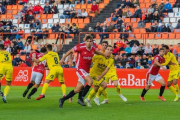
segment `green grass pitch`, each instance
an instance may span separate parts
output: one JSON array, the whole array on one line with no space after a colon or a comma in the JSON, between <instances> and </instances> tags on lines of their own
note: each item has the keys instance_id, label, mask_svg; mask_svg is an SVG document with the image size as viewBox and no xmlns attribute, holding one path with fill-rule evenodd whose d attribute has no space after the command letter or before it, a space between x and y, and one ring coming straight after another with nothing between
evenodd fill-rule
<instances>
[{"instance_id":1,"label":"green grass pitch","mask_svg":"<svg viewBox=\"0 0 180 120\"><path fill-rule=\"evenodd\" d=\"M174 102L173 100L175 96L169 90L165 90L164 97L168 100L164 102L157 99L159 90L152 90L148 91L145 97L147 102L140 101L139 97L142 90L140 89L122 89L123 95L127 97L128 101L124 103L118 96L115 89L111 88L106 89L108 92L109 104L102 105L98 106L92 102L92 108L87 107L83 107L77 104L77 94L73 99L73 103L69 103L69 101L66 101L63 108L59 108L59 103L58 101L62 94L60 87L49 87L46 93L46 98L38 101L34 99L40 94L42 87L40 87L37 93L29 100L26 98L22 98L22 94L26 87L19 87L11 87L10 93L7 97L8 103L4 104L1 100L0 102L0 120L173 120L171 119L178 120L180 117L180 102ZM67 88L67 94L72 88ZM103 99L103 97L100 97L100 103ZM4 89L4 86L1 88Z\"/></svg>"}]
</instances>

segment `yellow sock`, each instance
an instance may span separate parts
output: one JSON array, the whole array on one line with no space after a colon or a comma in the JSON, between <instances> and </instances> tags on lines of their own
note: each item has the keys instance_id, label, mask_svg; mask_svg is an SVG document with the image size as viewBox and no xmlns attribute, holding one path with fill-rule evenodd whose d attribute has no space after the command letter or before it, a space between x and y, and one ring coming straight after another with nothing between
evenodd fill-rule
<instances>
[{"instance_id":1,"label":"yellow sock","mask_svg":"<svg viewBox=\"0 0 180 120\"><path fill-rule=\"evenodd\" d=\"M7 96L10 90L10 86L8 85L7 84L4 90L4 96Z\"/></svg>"},{"instance_id":2,"label":"yellow sock","mask_svg":"<svg viewBox=\"0 0 180 120\"><path fill-rule=\"evenodd\" d=\"M105 100L107 100L108 99L107 94L107 90L106 89L102 92L102 96L103 95Z\"/></svg>"},{"instance_id":3,"label":"yellow sock","mask_svg":"<svg viewBox=\"0 0 180 120\"><path fill-rule=\"evenodd\" d=\"M102 93L103 89L101 86L98 90L98 91L96 95L97 98L99 98Z\"/></svg>"},{"instance_id":4,"label":"yellow sock","mask_svg":"<svg viewBox=\"0 0 180 120\"><path fill-rule=\"evenodd\" d=\"M44 83L42 90L42 94L45 95L46 90L48 89L48 85L50 85L48 83Z\"/></svg>"},{"instance_id":5,"label":"yellow sock","mask_svg":"<svg viewBox=\"0 0 180 120\"><path fill-rule=\"evenodd\" d=\"M66 85L64 84L62 84L61 87L63 95L66 95Z\"/></svg>"},{"instance_id":6,"label":"yellow sock","mask_svg":"<svg viewBox=\"0 0 180 120\"><path fill-rule=\"evenodd\" d=\"M169 87L169 88L173 94L174 93L176 96L177 94L176 89L172 86Z\"/></svg>"},{"instance_id":7,"label":"yellow sock","mask_svg":"<svg viewBox=\"0 0 180 120\"><path fill-rule=\"evenodd\" d=\"M121 93L120 88L120 86L119 84L116 88L116 90L120 96Z\"/></svg>"},{"instance_id":8,"label":"yellow sock","mask_svg":"<svg viewBox=\"0 0 180 120\"><path fill-rule=\"evenodd\" d=\"M174 86L176 90L176 93L178 96L179 92L179 87L177 83L175 86L174 84Z\"/></svg>"},{"instance_id":9,"label":"yellow sock","mask_svg":"<svg viewBox=\"0 0 180 120\"><path fill-rule=\"evenodd\" d=\"M88 94L88 98L90 101L92 97L93 98L96 93L93 88L90 92L89 96Z\"/></svg>"}]
</instances>

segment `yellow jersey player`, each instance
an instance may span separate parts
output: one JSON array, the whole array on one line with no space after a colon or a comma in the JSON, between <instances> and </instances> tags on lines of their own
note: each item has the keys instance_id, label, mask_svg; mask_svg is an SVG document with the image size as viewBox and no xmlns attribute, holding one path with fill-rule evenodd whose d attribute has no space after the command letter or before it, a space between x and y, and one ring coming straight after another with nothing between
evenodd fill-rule
<instances>
[{"instance_id":1,"label":"yellow jersey player","mask_svg":"<svg viewBox=\"0 0 180 120\"><path fill-rule=\"evenodd\" d=\"M165 62L160 65L164 66L168 65L170 70L169 76L168 79L167 86L171 91L172 92L177 96L175 98L174 101L178 101L179 99L179 87L177 83L178 83L178 81L180 74L180 68L177 61L175 56L171 53L169 51L169 47L166 45L163 46L163 47L165 51L165 56L164 54ZM174 84L174 87L171 85Z\"/></svg>"},{"instance_id":2,"label":"yellow jersey player","mask_svg":"<svg viewBox=\"0 0 180 120\"><path fill-rule=\"evenodd\" d=\"M94 63L92 68L90 70L90 76L93 80L93 84L94 88L91 90L89 95L85 100L85 101L90 108L91 106L91 105L90 101L93 96L94 98L94 96L98 90L101 85L102 91L101 89L100 93L104 90L106 89L107 85L107 84L104 80L104 76L109 70L114 63L114 61L112 57L111 56L113 50L112 46L108 46L106 49L105 54L106 54L108 58L104 57L105 56L97 55L93 56L92 62ZM99 105L101 104L95 103Z\"/></svg>"},{"instance_id":3,"label":"yellow jersey player","mask_svg":"<svg viewBox=\"0 0 180 120\"><path fill-rule=\"evenodd\" d=\"M46 60L49 70L50 70L48 75L46 76L44 84L42 90L41 95L37 98L36 99L36 100L40 100L41 98L45 98L45 93L48 87L49 83L55 79L56 78L57 78L61 85L62 93L63 93L63 97L65 97L66 91L66 87L64 83L63 70L64 69L60 66L59 61L59 57L57 53L52 51L52 46L53 45L49 44L47 46L47 52L49 52L42 57L37 60L34 54L33 55L33 61L37 62L38 63L43 61Z\"/></svg>"},{"instance_id":4,"label":"yellow jersey player","mask_svg":"<svg viewBox=\"0 0 180 120\"><path fill-rule=\"evenodd\" d=\"M6 82L6 86L4 90L4 94L2 99L4 103L7 103L6 97L8 94L10 90L10 86L12 81L13 69L11 57L10 53L6 51L4 51L4 45L0 45L0 67L1 65L0 70L0 82L5 75Z\"/></svg>"},{"instance_id":5,"label":"yellow jersey player","mask_svg":"<svg viewBox=\"0 0 180 120\"><path fill-rule=\"evenodd\" d=\"M115 64L113 64L107 74L104 76L106 84L107 82L108 84L110 79L113 83L115 87L117 92L118 92L119 97L124 101L128 101L127 100L121 93L120 89L121 89L119 84L118 83L118 79L115 66L113 65ZM108 103L107 91L105 89L102 93L103 97L104 95L104 101L100 104L104 104ZM107 46L108 46L108 42L107 41L103 41L102 44L102 48L101 52L102 52L104 53ZM98 103L100 94L99 90L100 91L102 91L102 88L100 87L96 95L96 98L94 100L95 103Z\"/></svg>"}]
</instances>

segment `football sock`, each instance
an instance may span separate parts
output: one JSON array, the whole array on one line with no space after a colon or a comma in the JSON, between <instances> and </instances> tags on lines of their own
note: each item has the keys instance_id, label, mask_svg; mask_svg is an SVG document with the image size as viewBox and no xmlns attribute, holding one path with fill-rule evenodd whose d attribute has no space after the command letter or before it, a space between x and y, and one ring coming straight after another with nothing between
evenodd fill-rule
<instances>
[{"instance_id":1,"label":"football sock","mask_svg":"<svg viewBox=\"0 0 180 120\"><path fill-rule=\"evenodd\" d=\"M83 91L82 96L84 98L88 92L91 86L87 85L86 85Z\"/></svg>"},{"instance_id":2,"label":"football sock","mask_svg":"<svg viewBox=\"0 0 180 120\"><path fill-rule=\"evenodd\" d=\"M99 98L102 92L100 91L103 91L103 88L100 86L96 95L97 98Z\"/></svg>"},{"instance_id":3,"label":"football sock","mask_svg":"<svg viewBox=\"0 0 180 120\"><path fill-rule=\"evenodd\" d=\"M8 85L7 84L4 90L4 96L7 96L10 90L10 86Z\"/></svg>"},{"instance_id":4,"label":"football sock","mask_svg":"<svg viewBox=\"0 0 180 120\"><path fill-rule=\"evenodd\" d=\"M93 88L90 92L90 93L88 97L88 98L90 101L92 97L93 98L96 93Z\"/></svg>"},{"instance_id":5,"label":"football sock","mask_svg":"<svg viewBox=\"0 0 180 120\"><path fill-rule=\"evenodd\" d=\"M106 89L102 92L102 96L103 95L105 100L107 100L108 99L107 94L107 90Z\"/></svg>"},{"instance_id":6,"label":"football sock","mask_svg":"<svg viewBox=\"0 0 180 120\"><path fill-rule=\"evenodd\" d=\"M66 95L66 85L64 84L62 84L61 87L63 95Z\"/></svg>"},{"instance_id":7,"label":"football sock","mask_svg":"<svg viewBox=\"0 0 180 120\"><path fill-rule=\"evenodd\" d=\"M119 84L116 88L116 90L120 96L121 93L120 90L120 86Z\"/></svg>"},{"instance_id":8,"label":"football sock","mask_svg":"<svg viewBox=\"0 0 180 120\"><path fill-rule=\"evenodd\" d=\"M29 83L27 87L27 91L28 90L33 86L33 83Z\"/></svg>"},{"instance_id":9,"label":"football sock","mask_svg":"<svg viewBox=\"0 0 180 120\"><path fill-rule=\"evenodd\" d=\"M174 86L176 90L176 94L179 95L179 88L178 84L175 84Z\"/></svg>"},{"instance_id":10,"label":"football sock","mask_svg":"<svg viewBox=\"0 0 180 120\"><path fill-rule=\"evenodd\" d=\"M1 80L0 82L0 92L1 90Z\"/></svg>"},{"instance_id":11,"label":"football sock","mask_svg":"<svg viewBox=\"0 0 180 120\"><path fill-rule=\"evenodd\" d=\"M159 97L160 96L162 96L164 92L165 86L161 86L160 89Z\"/></svg>"},{"instance_id":12,"label":"football sock","mask_svg":"<svg viewBox=\"0 0 180 120\"><path fill-rule=\"evenodd\" d=\"M144 97L145 93L146 95L147 90L144 88L142 92L141 97Z\"/></svg>"},{"instance_id":13,"label":"football sock","mask_svg":"<svg viewBox=\"0 0 180 120\"><path fill-rule=\"evenodd\" d=\"M61 99L64 100L64 101L74 96L75 94L74 90L70 91L72 92L68 92L70 93L66 96Z\"/></svg>"},{"instance_id":14,"label":"football sock","mask_svg":"<svg viewBox=\"0 0 180 120\"><path fill-rule=\"evenodd\" d=\"M177 94L176 89L171 85L169 88L173 94L174 93L176 96Z\"/></svg>"},{"instance_id":15,"label":"football sock","mask_svg":"<svg viewBox=\"0 0 180 120\"><path fill-rule=\"evenodd\" d=\"M84 88L82 89L81 90L79 93L78 99L81 99L82 97L82 95Z\"/></svg>"},{"instance_id":16,"label":"football sock","mask_svg":"<svg viewBox=\"0 0 180 120\"><path fill-rule=\"evenodd\" d=\"M45 95L46 90L48 89L48 85L50 85L48 83L44 83L42 90L42 91L41 95Z\"/></svg>"},{"instance_id":17,"label":"football sock","mask_svg":"<svg viewBox=\"0 0 180 120\"><path fill-rule=\"evenodd\" d=\"M28 96L31 96L37 92L37 88L33 88L29 94Z\"/></svg>"}]
</instances>

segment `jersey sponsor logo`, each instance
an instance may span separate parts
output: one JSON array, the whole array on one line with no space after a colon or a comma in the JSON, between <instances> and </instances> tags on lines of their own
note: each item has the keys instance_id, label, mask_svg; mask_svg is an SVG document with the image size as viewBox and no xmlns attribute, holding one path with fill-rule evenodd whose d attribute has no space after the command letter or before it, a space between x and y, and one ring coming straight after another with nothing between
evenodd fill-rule
<instances>
[{"instance_id":1,"label":"jersey sponsor logo","mask_svg":"<svg viewBox=\"0 0 180 120\"><path fill-rule=\"evenodd\" d=\"M17 76L15 77L15 81L20 81L27 82L28 80L28 70L19 70L19 72Z\"/></svg>"},{"instance_id":2,"label":"jersey sponsor logo","mask_svg":"<svg viewBox=\"0 0 180 120\"><path fill-rule=\"evenodd\" d=\"M86 59L91 60L93 58L91 57L83 57L83 59Z\"/></svg>"}]
</instances>

